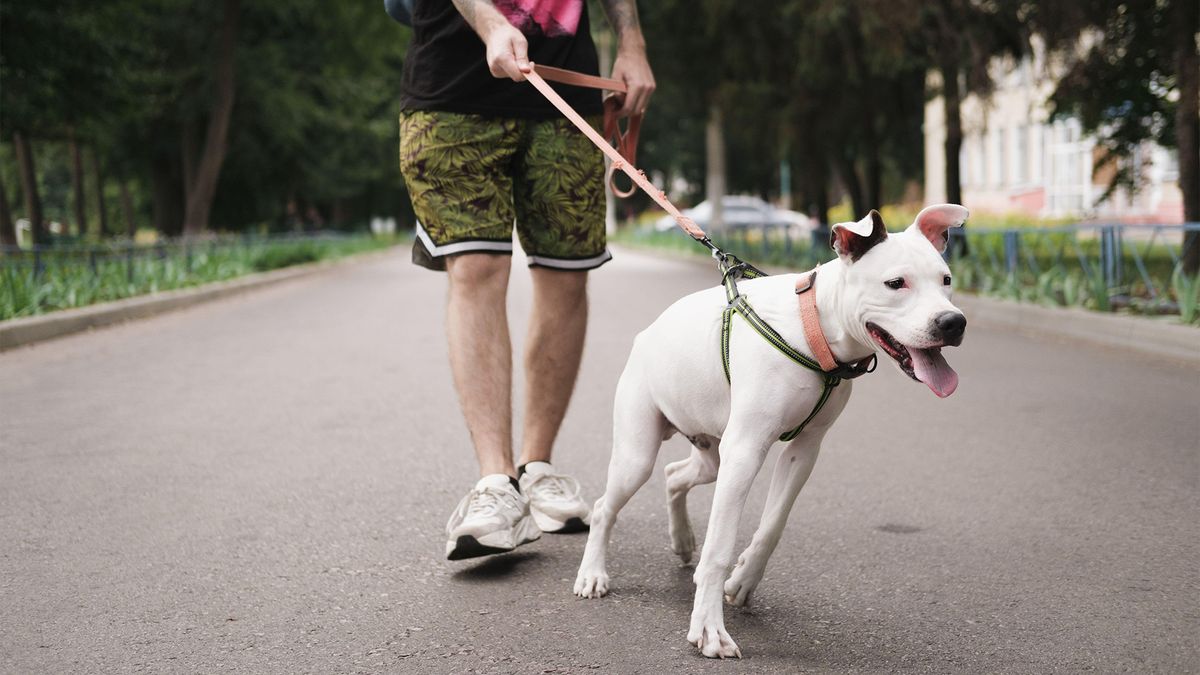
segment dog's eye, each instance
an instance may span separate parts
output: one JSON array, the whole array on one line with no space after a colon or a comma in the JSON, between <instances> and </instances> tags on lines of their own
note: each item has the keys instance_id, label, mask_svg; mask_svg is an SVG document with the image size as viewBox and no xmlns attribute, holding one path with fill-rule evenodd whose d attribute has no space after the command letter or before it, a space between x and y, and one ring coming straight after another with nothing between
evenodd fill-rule
<instances>
[{"instance_id":1,"label":"dog's eye","mask_svg":"<svg viewBox=\"0 0 1200 675\"><path fill-rule=\"evenodd\" d=\"M949 275L944 275L943 280L943 285L946 286L950 286L952 282L951 276Z\"/></svg>"},{"instance_id":2,"label":"dog's eye","mask_svg":"<svg viewBox=\"0 0 1200 675\"><path fill-rule=\"evenodd\" d=\"M903 288L905 286L905 282L903 278L895 278L890 280L885 281L884 284L891 289L896 290Z\"/></svg>"}]
</instances>

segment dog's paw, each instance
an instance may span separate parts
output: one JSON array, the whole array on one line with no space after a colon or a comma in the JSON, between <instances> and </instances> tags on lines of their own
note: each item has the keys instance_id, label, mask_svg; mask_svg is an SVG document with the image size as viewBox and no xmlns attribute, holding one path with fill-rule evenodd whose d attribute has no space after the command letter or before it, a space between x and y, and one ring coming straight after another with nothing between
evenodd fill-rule
<instances>
[{"instance_id":1,"label":"dog's paw","mask_svg":"<svg viewBox=\"0 0 1200 675\"><path fill-rule=\"evenodd\" d=\"M671 548L672 552L679 556L682 562L686 564L691 562L695 549L695 539L693 531L685 516L681 524L673 519L670 521L669 532L671 540Z\"/></svg>"},{"instance_id":2,"label":"dog's paw","mask_svg":"<svg viewBox=\"0 0 1200 675\"><path fill-rule=\"evenodd\" d=\"M583 598L600 598L608 592L609 577L605 571L585 571L581 569L578 574L574 586L574 594Z\"/></svg>"},{"instance_id":3,"label":"dog's paw","mask_svg":"<svg viewBox=\"0 0 1200 675\"><path fill-rule=\"evenodd\" d=\"M762 566L753 561L748 563L744 553L739 559L733 571L724 584L723 588L725 601L734 606L745 606L749 605L754 591L762 578L764 570Z\"/></svg>"},{"instance_id":4,"label":"dog's paw","mask_svg":"<svg viewBox=\"0 0 1200 675\"><path fill-rule=\"evenodd\" d=\"M705 657L712 658L742 658L740 649L720 622L702 623L697 625L695 621L687 636L689 643L698 648Z\"/></svg>"}]
</instances>

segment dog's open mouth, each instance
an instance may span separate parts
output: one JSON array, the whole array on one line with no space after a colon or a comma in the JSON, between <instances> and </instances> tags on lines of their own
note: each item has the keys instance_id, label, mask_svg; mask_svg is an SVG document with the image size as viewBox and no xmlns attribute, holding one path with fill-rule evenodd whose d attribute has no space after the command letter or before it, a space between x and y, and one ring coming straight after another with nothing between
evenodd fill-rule
<instances>
[{"instance_id":1,"label":"dog's open mouth","mask_svg":"<svg viewBox=\"0 0 1200 675\"><path fill-rule=\"evenodd\" d=\"M901 343L889 333L873 322L868 322L866 326L871 336L888 355L898 364L902 371L915 380L924 383L939 397L947 397L954 392L958 384L958 375L949 365L941 353L941 346L922 348L909 347Z\"/></svg>"}]
</instances>

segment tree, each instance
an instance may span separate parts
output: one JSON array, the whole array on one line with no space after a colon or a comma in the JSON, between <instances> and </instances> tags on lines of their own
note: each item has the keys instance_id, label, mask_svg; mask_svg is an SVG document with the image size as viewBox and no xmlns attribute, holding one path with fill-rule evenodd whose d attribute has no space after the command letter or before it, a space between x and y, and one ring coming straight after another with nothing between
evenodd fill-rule
<instances>
[{"instance_id":1,"label":"tree","mask_svg":"<svg viewBox=\"0 0 1200 675\"><path fill-rule=\"evenodd\" d=\"M227 148L227 142L235 94L235 53L241 0L224 0L214 75L215 88L203 152L193 171L189 156L185 155L185 169L187 195L183 228L185 235L194 236L207 229L210 210Z\"/></svg>"},{"instance_id":2,"label":"tree","mask_svg":"<svg viewBox=\"0 0 1200 675\"><path fill-rule=\"evenodd\" d=\"M8 199L7 191L1 179L0 182L0 246L7 247L16 247L18 244L17 234Z\"/></svg>"},{"instance_id":3,"label":"tree","mask_svg":"<svg viewBox=\"0 0 1200 675\"><path fill-rule=\"evenodd\" d=\"M986 97L993 90L990 67L995 58L1007 56L1017 59L1029 52L1028 34L1014 5L1006 1L979 2L972 0L937 0L933 2L918 1L911 9L918 18L917 33L921 38L929 65L938 75L946 132L944 144L945 184L946 200L951 203L962 204L960 160L963 134L960 110L963 99L971 93ZM965 238L957 238L961 245L965 245Z\"/></svg>"},{"instance_id":4,"label":"tree","mask_svg":"<svg viewBox=\"0 0 1200 675\"><path fill-rule=\"evenodd\" d=\"M1147 140L1179 151L1179 183L1183 196L1185 221L1200 222L1200 119L1197 109L1200 92L1200 66L1197 55L1196 33L1200 28L1200 7L1195 0L1167 0L1120 2L1085 0L1072 3L1035 3L1025 8L1041 36L1062 61L1065 69L1051 97L1052 116L1077 118L1086 133L1095 137L1102 152L1097 165L1111 168L1113 177L1104 198L1120 186L1134 192L1142 180L1132 156ZM1191 232L1185 241L1184 271L1195 276L1200 266L1200 233Z\"/></svg>"}]
</instances>

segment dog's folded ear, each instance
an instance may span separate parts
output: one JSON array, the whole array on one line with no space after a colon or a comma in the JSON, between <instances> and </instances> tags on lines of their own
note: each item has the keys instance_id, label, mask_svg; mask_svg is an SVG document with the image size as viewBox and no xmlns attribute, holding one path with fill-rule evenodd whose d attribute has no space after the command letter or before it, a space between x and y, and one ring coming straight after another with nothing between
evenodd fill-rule
<instances>
[{"instance_id":1,"label":"dog's folded ear","mask_svg":"<svg viewBox=\"0 0 1200 675\"><path fill-rule=\"evenodd\" d=\"M962 206L954 204L940 204L924 208L918 215L909 229L915 229L925 236L939 253L944 252L948 242L948 229L952 227L961 227L965 222L969 214L968 210Z\"/></svg>"},{"instance_id":2,"label":"dog's folded ear","mask_svg":"<svg viewBox=\"0 0 1200 675\"><path fill-rule=\"evenodd\" d=\"M881 215L875 210L871 210L869 214L860 221L834 224L831 229L831 246L844 261L853 262L859 259L874 246L886 239L887 233Z\"/></svg>"}]
</instances>

